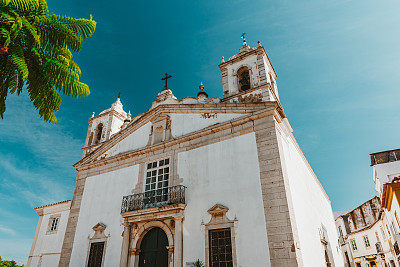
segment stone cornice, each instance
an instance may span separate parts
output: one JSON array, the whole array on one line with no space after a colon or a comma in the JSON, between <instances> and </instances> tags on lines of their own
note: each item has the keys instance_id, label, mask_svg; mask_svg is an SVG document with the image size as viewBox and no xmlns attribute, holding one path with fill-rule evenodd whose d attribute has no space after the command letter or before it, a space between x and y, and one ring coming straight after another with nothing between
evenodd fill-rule
<instances>
[{"instance_id":1,"label":"stone cornice","mask_svg":"<svg viewBox=\"0 0 400 267\"><path fill-rule=\"evenodd\" d=\"M218 66L220 67L221 71L227 67L228 65L233 64L237 62L242 60L246 57L252 55L265 54L267 59L267 62L270 67L273 71L274 76L275 74L275 80L277 77L277 75L274 68L273 67L271 62L265 49L261 46L256 49L251 49L247 51L242 54L237 54L238 56L225 62L220 63Z\"/></svg>"},{"instance_id":2,"label":"stone cornice","mask_svg":"<svg viewBox=\"0 0 400 267\"><path fill-rule=\"evenodd\" d=\"M91 157L90 156L86 157L86 161L81 161L74 165L78 171L83 171L99 167L105 165L112 164L125 159L149 153L157 153L157 151L162 151L173 146L186 147L190 147L191 145L190 141L209 135L219 133L229 129L231 129L246 123L251 122L257 119L273 115L279 123L282 119L276 108L276 104L268 109L262 109L261 111L255 112L249 115L225 122L216 124L200 130L187 134L166 142L126 152L107 158L95 161L105 150L100 151ZM225 134L232 134L231 130L229 133L223 133L221 137Z\"/></svg>"},{"instance_id":3,"label":"stone cornice","mask_svg":"<svg viewBox=\"0 0 400 267\"><path fill-rule=\"evenodd\" d=\"M125 117L118 112L114 110L109 110L111 111L108 111L102 114L98 115L94 117L89 118L88 121L91 122L95 119L98 119L99 118L108 116L110 113L118 118L123 121L125 120Z\"/></svg>"},{"instance_id":4,"label":"stone cornice","mask_svg":"<svg viewBox=\"0 0 400 267\"><path fill-rule=\"evenodd\" d=\"M161 219L177 217L182 217L182 213L186 206L186 204L172 204L174 205L169 205L161 207L157 207L140 210L125 212L126 213L121 213L122 218L124 218L126 222L131 222L150 221L156 219Z\"/></svg>"},{"instance_id":5,"label":"stone cornice","mask_svg":"<svg viewBox=\"0 0 400 267\"><path fill-rule=\"evenodd\" d=\"M207 104L194 104L190 105L182 104L161 105L144 113L141 117L131 123L124 129L112 136L112 138L105 142L99 147L72 166L77 168L82 165L97 159L100 155L108 150L116 144L144 125L163 113L202 113L206 112L221 113L251 113L265 110L269 108L277 108L278 104L275 102L262 102L258 103L229 103ZM171 141L174 141L180 139L180 137L178 138Z\"/></svg>"}]
</instances>

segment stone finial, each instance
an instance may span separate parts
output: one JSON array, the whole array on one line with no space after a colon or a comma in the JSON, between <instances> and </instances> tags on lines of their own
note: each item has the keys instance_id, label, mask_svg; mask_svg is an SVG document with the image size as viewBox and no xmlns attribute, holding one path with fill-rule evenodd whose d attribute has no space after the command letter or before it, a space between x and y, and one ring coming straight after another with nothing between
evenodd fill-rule
<instances>
[{"instance_id":1,"label":"stone finial","mask_svg":"<svg viewBox=\"0 0 400 267\"><path fill-rule=\"evenodd\" d=\"M261 44L261 42L259 41L257 42L258 46L258 47L262 47Z\"/></svg>"},{"instance_id":2,"label":"stone finial","mask_svg":"<svg viewBox=\"0 0 400 267\"><path fill-rule=\"evenodd\" d=\"M225 62L224 57L225 56L222 56L221 61L221 63L224 63Z\"/></svg>"},{"instance_id":3,"label":"stone finial","mask_svg":"<svg viewBox=\"0 0 400 267\"><path fill-rule=\"evenodd\" d=\"M131 116L130 109L127 114L127 116L130 120Z\"/></svg>"},{"instance_id":4,"label":"stone finial","mask_svg":"<svg viewBox=\"0 0 400 267\"><path fill-rule=\"evenodd\" d=\"M205 92L204 91L205 86L204 86L202 82L201 83L199 87L200 91L197 95L198 99L201 95L202 96L206 98L208 98L208 94Z\"/></svg>"},{"instance_id":5,"label":"stone finial","mask_svg":"<svg viewBox=\"0 0 400 267\"><path fill-rule=\"evenodd\" d=\"M200 84L199 89L203 92L205 87L201 81L201 86Z\"/></svg>"},{"instance_id":6,"label":"stone finial","mask_svg":"<svg viewBox=\"0 0 400 267\"><path fill-rule=\"evenodd\" d=\"M95 114L95 112L92 112L92 114L91 118L93 118Z\"/></svg>"}]
</instances>

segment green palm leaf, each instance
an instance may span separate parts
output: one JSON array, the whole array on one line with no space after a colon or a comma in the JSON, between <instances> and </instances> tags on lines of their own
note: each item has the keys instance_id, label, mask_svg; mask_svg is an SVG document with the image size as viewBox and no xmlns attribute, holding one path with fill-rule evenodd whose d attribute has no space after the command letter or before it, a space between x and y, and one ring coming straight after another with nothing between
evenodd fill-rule
<instances>
[{"instance_id":1,"label":"green palm leaf","mask_svg":"<svg viewBox=\"0 0 400 267\"><path fill-rule=\"evenodd\" d=\"M59 109L61 104L60 93L75 97L90 95L89 86L79 81L81 70L73 58L71 51L80 51L82 47L82 40L92 36L96 27L96 22L92 19L79 19L49 14L46 0L0 0L0 115L3 119L6 108L6 100L8 93L15 93L20 94L25 87L34 106L38 111L39 115L49 122L57 122L55 114Z\"/></svg>"}]
</instances>

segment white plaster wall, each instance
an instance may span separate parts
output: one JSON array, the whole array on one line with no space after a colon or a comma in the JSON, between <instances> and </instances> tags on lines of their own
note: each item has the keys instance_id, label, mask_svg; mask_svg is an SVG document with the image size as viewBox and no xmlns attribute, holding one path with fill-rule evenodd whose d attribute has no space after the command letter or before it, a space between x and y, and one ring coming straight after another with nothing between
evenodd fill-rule
<instances>
[{"instance_id":1,"label":"white plaster wall","mask_svg":"<svg viewBox=\"0 0 400 267\"><path fill-rule=\"evenodd\" d=\"M340 236L339 227L340 225L342 232L343 236L346 236L347 234L347 233L344 222L342 217L338 217L335 221L335 223L337 231L338 236Z\"/></svg>"},{"instance_id":2,"label":"white plaster wall","mask_svg":"<svg viewBox=\"0 0 400 267\"><path fill-rule=\"evenodd\" d=\"M108 237L106 247L104 262L104 266L119 266L119 262L121 253L122 237L123 228L122 224L123 220L120 214L121 205L123 196L132 194L131 190L136 186L138 175L138 165L133 166L94 176L88 177L85 184L77 226L75 235L74 244L71 256L70 266L83 266L86 261L89 245L89 237L93 237L94 232L91 228L100 222L104 223L107 227L104 233Z\"/></svg>"},{"instance_id":3,"label":"white plaster wall","mask_svg":"<svg viewBox=\"0 0 400 267\"><path fill-rule=\"evenodd\" d=\"M65 210L60 212L53 207L45 207L42 221L33 253L32 261L30 266L37 266L40 260L40 256L42 258L42 262L41 266L45 267L48 266L58 266L58 262L59 260L63 242L69 214L69 210ZM49 224L50 216L60 214L61 214L58 224L58 229L56 233L46 234Z\"/></svg>"},{"instance_id":4,"label":"white plaster wall","mask_svg":"<svg viewBox=\"0 0 400 267\"><path fill-rule=\"evenodd\" d=\"M99 157L100 158L106 155L106 158L125 152L134 150L145 147L147 145L149 138L151 127L151 122L148 122L148 123L141 127L121 141L114 146L109 150Z\"/></svg>"},{"instance_id":5,"label":"white plaster wall","mask_svg":"<svg viewBox=\"0 0 400 267\"><path fill-rule=\"evenodd\" d=\"M323 246L320 240L319 229L322 225L326 228L329 242L333 256L335 267L344 266L343 259L338 244L338 237L330 201L324 192L316 177L308 163L302 156L302 152L298 149L294 139L290 138L290 134L286 132L281 134L278 131L278 139L281 144L280 149L281 159L284 163L288 177L291 194L300 242L300 250L302 257L304 266L310 267L313 266L318 267L325 266L325 262ZM280 127L286 127L281 122Z\"/></svg>"},{"instance_id":6,"label":"white plaster wall","mask_svg":"<svg viewBox=\"0 0 400 267\"><path fill-rule=\"evenodd\" d=\"M393 194L393 198L391 204L391 208L389 212L386 208L385 210L386 218L389 224L389 228L390 226L393 232L394 230L396 235L400 233L400 227L395 217L395 212L397 212L397 215L400 221L400 207L397 198L395 194Z\"/></svg>"},{"instance_id":7,"label":"white plaster wall","mask_svg":"<svg viewBox=\"0 0 400 267\"><path fill-rule=\"evenodd\" d=\"M391 162L379 164L374 165L373 168L374 174L373 172L374 181L376 186L375 187L376 191L379 193L380 197L382 196L383 184L386 183L391 182L391 180L395 177L400 176L400 161L394 161L396 162Z\"/></svg>"},{"instance_id":8,"label":"white plaster wall","mask_svg":"<svg viewBox=\"0 0 400 267\"><path fill-rule=\"evenodd\" d=\"M201 223L207 224L211 217L206 211L217 203L229 207L228 218L232 220L236 217L238 221L235 227L236 231L236 246L238 266L270 266L268 242L263 205L255 134L252 133L178 154L178 176L183 179L183 184L187 186L186 193L187 206L185 210L185 218L183 224L183 267L188 262L192 262L198 259L205 260L205 230Z\"/></svg>"},{"instance_id":9,"label":"white plaster wall","mask_svg":"<svg viewBox=\"0 0 400 267\"><path fill-rule=\"evenodd\" d=\"M220 113L216 113L216 117L206 118L202 118L202 114L177 114L173 113L169 114L171 119L171 133L174 138L199 130L203 129L214 124L224 122L240 117L248 115L249 114L231 113L233 114Z\"/></svg>"},{"instance_id":10,"label":"white plaster wall","mask_svg":"<svg viewBox=\"0 0 400 267\"><path fill-rule=\"evenodd\" d=\"M119 132L121 130L120 126L121 127L124 121L115 116L114 115L111 123L110 139L114 134L115 134Z\"/></svg>"}]
</instances>

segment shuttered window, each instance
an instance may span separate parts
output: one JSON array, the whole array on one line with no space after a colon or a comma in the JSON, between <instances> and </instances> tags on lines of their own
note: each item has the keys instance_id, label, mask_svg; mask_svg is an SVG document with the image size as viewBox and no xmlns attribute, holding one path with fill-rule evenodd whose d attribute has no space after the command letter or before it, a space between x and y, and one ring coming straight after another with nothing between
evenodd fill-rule
<instances>
[{"instance_id":1,"label":"shuttered window","mask_svg":"<svg viewBox=\"0 0 400 267\"><path fill-rule=\"evenodd\" d=\"M91 243L90 252L89 254L88 267L101 267L102 265L103 254L104 246L105 243L103 242L97 242L95 243Z\"/></svg>"},{"instance_id":2,"label":"shuttered window","mask_svg":"<svg viewBox=\"0 0 400 267\"><path fill-rule=\"evenodd\" d=\"M210 245L209 251L210 267L233 267L232 250L231 235L231 231L228 227L228 229L224 229L212 230L209 231L209 247Z\"/></svg>"}]
</instances>

